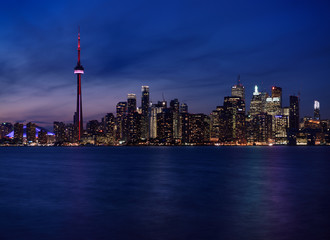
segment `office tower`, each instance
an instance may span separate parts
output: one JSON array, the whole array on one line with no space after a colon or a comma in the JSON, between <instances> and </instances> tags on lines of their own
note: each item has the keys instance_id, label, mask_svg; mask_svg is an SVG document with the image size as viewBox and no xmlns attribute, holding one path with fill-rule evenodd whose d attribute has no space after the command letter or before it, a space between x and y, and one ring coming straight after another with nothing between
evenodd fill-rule
<instances>
[{"instance_id":1,"label":"office tower","mask_svg":"<svg viewBox=\"0 0 330 240\"><path fill-rule=\"evenodd\" d=\"M296 96L290 96L290 101L289 118L289 128L292 129L298 130L299 128L299 98Z\"/></svg>"},{"instance_id":2,"label":"office tower","mask_svg":"<svg viewBox=\"0 0 330 240\"><path fill-rule=\"evenodd\" d=\"M277 144L282 144L280 145L287 144L287 135L288 121L288 117L283 115L277 115L273 118L276 120L272 122L276 125L275 126L273 129L275 129L274 136L276 145Z\"/></svg>"},{"instance_id":3,"label":"office tower","mask_svg":"<svg viewBox=\"0 0 330 240\"><path fill-rule=\"evenodd\" d=\"M76 130L75 125L70 123L71 124L67 124L66 127L66 140L71 143L75 142L77 138L76 135Z\"/></svg>"},{"instance_id":4,"label":"office tower","mask_svg":"<svg viewBox=\"0 0 330 240\"><path fill-rule=\"evenodd\" d=\"M127 102L118 102L116 106L116 117L122 117L126 115L127 113Z\"/></svg>"},{"instance_id":5,"label":"office tower","mask_svg":"<svg viewBox=\"0 0 330 240\"><path fill-rule=\"evenodd\" d=\"M1 123L0 126L0 139L5 137L7 135L13 131L13 126L12 124L8 122L3 122L5 123Z\"/></svg>"},{"instance_id":6,"label":"office tower","mask_svg":"<svg viewBox=\"0 0 330 240\"><path fill-rule=\"evenodd\" d=\"M204 144L202 143L209 142L210 138L210 126L209 128L210 121L209 117L204 114L190 114L189 117L189 143Z\"/></svg>"},{"instance_id":7,"label":"office tower","mask_svg":"<svg viewBox=\"0 0 330 240\"><path fill-rule=\"evenodd\" d=\"M124 140L125 135L124 132L125 134L124 128L125 130L125 125L122 123L124 123L124 119L127 114L127 102L118 102L116 106L116 140Z\"/></svg>"},{"instance_id":8,"label":"office tower","mask_svg":"<svg viewBox=\"0 0 330 240\"><path fill-rule=\"evenodd\" d=\"M213 142L217 142L219 141L220 129L220 122L219 111L215 110L213 110L210 115L210 141Z\"/></svg>"},{"instance_id":9,"label":"office tower","mask_svg":"<svg viewBox=\"0 0 330 240\"><path fill-rule=\"evenodd\" d=\"M180 118L181 134L181 142L184 143L188 143L189 141L189 113L184 112L180 114Z\"/></svg>"},{"instance_id":10,"label":"office tower","mask_svg":"<svg viewBox=\"0 0 330 240\"><path fill-rule=\"evenodd\" d=\"M125 122L124 124L126 125L125 129L127 132L126 131L127 141L130 144L132 144L136 143L140 140L141 136L141 114L138 113L138 112L134 112L129 114L125 117Z\"/></svg>"},{"instance_id":11,"label":"office tower","mask_svg":"<svg viewBox=\"0 0 330 240\"><path fill-rule=\"evenodd\" d=\"M211 114L210 115L210 141L215 142L222 142L223 140L222 132L224 128L223 119L224 108L221 106L217 106L216 110L213 110Z\"/></svg>"},{"instance_id":12,"label":"office tower","mask_svg":"<svg viewBox=\"0 0 330 240\"><path fill-rule=\"evenodd\" d=\"M175 100L171 100L170 104L171 114L172 112L173 124L173 138L175 139L179 139L181 137L180 134L180 104L178 100L179 99L173 99Z\"/></svg>"},{"instance_id":13,"label":"office tower","mask_svg":"<svg viewBox=\"0 0 330 240\"><path fill-rule=\"evenodd\" d=\"M245 109L245 104L243 100L242 101L240 97L225 97L224 100L224 116L225 128L223 129L224 133L224 140L228 143L238 143L242 144L246 143L245 128L245 113L243 109Z\"/></svg>"},{"instance_id":14,"label":"office tower","mask_svg":"<svg viewBox=\"0 0 330 240\"><path fill-rule=\"evenodd\" d=\"M146 139L150 138L149 137L149 86L142 86L142 95L141 100L142 118L141 123L142 127L141 132L141 138Z\"/></svg>"},{"instance_id":15,"label":"office tower","mask_svg":"<svg viewBox=\"0 0 330 240\"><path fill-rule=\"evenodd\" d=\"M127 106L128 114L132 114L132 113L136 112L137 109L136 104L136 95L131 93L132 94L128 94L127 101Z\"/></svg>"},{"instance_id":16,"label":"office tower","mask_svg":"<svg viewBox=\"0 0 330 240\"><path fill-rule=\"evenodd\" d=\"M188 113L188 105L185 103L181 103L180 108L180 113Z\"/></svg>"},{"instance_id":17,"label":"office tower","mask_svg":"<svg viewBox=\"0 0 330 240\"><path fill-rule=\"evenodd\" d=\"M150 138L153 139L157 138L157 114L161 113L163 109L164 108L162 103L160 102L157 103L159 104L151 104L150 111L150 119L149 128Z\"/></svg>"},{"instance_id":18,"label":"office tower","mask_svg":"<svg viewBox=\"0 0 330 240\"><path fill-rule=\"evenodd\" d=\"M251 121L252 130L253 131L249 133L250 142L252 142L256 144L268 144L269 141L272 137L272 116L267 114L268 113L261 113L254 116Z\"/></svg>"},{"instance_id":19,"label":"office tower","mask_svg":"<svg viewBox=\"0 0 330 240\"><path fill-rule=\"evenodd\" d=\"M162 112L157 114L157 138L159 139L160 143L171 143L173 139L173 115L170 108L163 108Z\"/></svg>"},{"instance_id":20,"label":"office tower","mask_svg":"<svg viewBox=\"0 0 330 240\"><path fill-rule=\"evenodd\" d=\"M36 142L36 125L33 123L29 122L26 126L26 134L27 142Z\"/></svg>"},{"instance_id":21,"label":"office tower","mask_svg":"<svg viewBox=\"0 0 330 240\"><path fill-rule=\"evenodd\" d=\"M57 142L63 142L67 140L66 135L66 127L64 123L62 122L54 122L53 124L53 128L55 136L56 143Z\"/></svg>"},{"instance_id":22,"label":"office tower","mask_svg":"<svg viewBox=\"0 0 330 240\"><path fill-rule=\"evenodd\" d=\"M282 107L282 88L280 87L273 86L272 89L272 96L273 100L274 98L278 99L280 103L280 107Z\"/></svg>"},{"instance_id":23,"label":"office tower","mask_svg":"<svg viewBox=\"0 0 330 240\"><path fill-rule=\"evenodd\" d=\"M262 95L261 94L258 90L258 86L256 85L254 90L252 100L251 100L249 113L252 117L253 116L257 115L263 112L263 108L264 108L262 99Z\"/></svg>"},{"instance_id":24,"label":"office tower","mask_svg":"<svg viewBox=\"0 0 330 240\"><path fill-rule=\"evenodd\" d=\"M105 137L105 143L109 145L113 145L115 143L116 135L116 120L113 114L111 113L107 113L102 120L102 128L103 134Z\"/></svg>"},{"instance_id":25,"label":"office tower","mask_svg":"<svg viewBox=\"0 0 330 240\"><path fill-rule=\"evenodd\" d=\"M47 131L43 129L39 129L41 130L38 132L38 143L41 144L47 144L48 140L47 133Z\"/></svg>"},{"instance_id":26,"label":"office tower","mask_svg":"<svg viewBox=\"0 0 330 240\"><path fill-rule=\"evenodd\" d=\"M23 126L24 128L23 124L17 123L15 123L14 126L14 137L15 141L17 141L22 142L23 140Z\"/></svg>"},{"instance_id":27,"label":"office tower","mask_svg":"<svg viewBox=\"0 0 330 240\"><path fill-rule=\"evenodd\" d=\"M74 69L74 74L78 75L77 76L77 105L75 119L73 120L75 120L74 124L77 130L77 140L80 141L83 133L83 123L82 104L82 100L81 81L81 74L84 74L84 69L80 61L80 29L78 32L78 61L76 66Z\"/></svg>"},{"instance_id":28,"label":"office tower","mask_svg":"<svg viewBox=\"0 0 330 240\"><path fill-rule=\"evenodd\" d=\"M92 121L88 121L86 127L87 132L89 136L97 135L99 133L100 129L100 122L99 124L98 120L90 120Z\"/></svg>"},{"instance_id":29,"label":"office tower","mask_svg":"<svg viewBox=\"0 0 330 240\"><path fill-rule=\"evenodd\" d=\"M320 105L319 101L315 100L314 103L314 118L315 120L319 120L321 119L320 116Z\"/></svg>"},{"instance_id":30,"label":"office tower","mask_svg":"<svg viewBox=\"0 0 330 240\"><path fill-rule=\"evenodd\" d=\"M234 97L240 97L244 102L245 100L245 90L243 85L241 84L240 79L240 75L239 75L237 80L237 84L233 86L232 85L231 91L231 95Z\"/></svg>"}]
</instances>

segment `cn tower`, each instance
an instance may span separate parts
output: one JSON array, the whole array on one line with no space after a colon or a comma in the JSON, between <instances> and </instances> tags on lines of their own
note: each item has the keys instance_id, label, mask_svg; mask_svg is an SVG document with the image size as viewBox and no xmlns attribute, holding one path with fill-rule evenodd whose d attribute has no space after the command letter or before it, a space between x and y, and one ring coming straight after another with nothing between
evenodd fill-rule
<instances>
[{"instance_id":1,"label":"cn tower","mask_svg":"<svg viewBox=\"0 0 330 240\"><path fill-rule=\"evenodd\" d=\"M77 76L77 107L75 117L75 123L74 123L77 130L77 132L78 142L79 140L80 142L83 131L83 123L82 104L81 84L81 74L84 74L84 69L80 62L80 29L79 27L78 36L78 61L76 66L74 69L74 74L78 75Z\"/></svg>"}]
</instances>

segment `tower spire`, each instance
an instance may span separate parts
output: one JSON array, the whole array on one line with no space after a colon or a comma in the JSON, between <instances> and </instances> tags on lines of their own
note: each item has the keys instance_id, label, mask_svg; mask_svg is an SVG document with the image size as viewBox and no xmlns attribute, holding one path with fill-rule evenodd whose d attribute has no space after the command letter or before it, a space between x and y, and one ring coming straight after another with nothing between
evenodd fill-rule
<instances>
[{"instance_id":1,"label":"tower spire","mask_svg":"<svg viewBox=\"0 0 330 240\"><path fill-rule=\"evenodd\" d=\"M80 25L78 28L78 63L80 66Z\"/></svg>"}]
</instances>

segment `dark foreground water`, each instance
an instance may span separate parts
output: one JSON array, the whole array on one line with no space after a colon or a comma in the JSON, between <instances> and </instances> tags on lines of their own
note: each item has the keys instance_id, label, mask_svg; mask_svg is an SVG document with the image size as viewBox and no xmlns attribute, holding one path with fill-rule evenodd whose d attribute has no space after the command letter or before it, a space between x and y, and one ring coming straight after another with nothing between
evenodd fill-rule
<instances>
[{"instance_id":1,"label":"dark foreground water","mask_svg":"<svg viewBox=\"0 0 330 240\"><path fill-rule=\"evenodd\" d=\"M11 147L0 149L0 239L134 239L249 239L253 240L292 239L330 239L330 147L149 147L67 148L37 148Z\"/></svg>"}]
</instances>

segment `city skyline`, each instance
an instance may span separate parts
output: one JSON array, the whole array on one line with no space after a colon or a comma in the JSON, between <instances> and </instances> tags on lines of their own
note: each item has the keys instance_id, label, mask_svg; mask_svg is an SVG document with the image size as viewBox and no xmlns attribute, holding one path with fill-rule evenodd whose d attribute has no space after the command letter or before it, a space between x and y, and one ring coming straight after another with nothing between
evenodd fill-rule
<instances>
[{"instance_id":1,"label":"city skyline","mask_svg":"<svg viewBox=\"0 0 330 240\"><path fill-rule=\"evenodd\" d=\"M91 7L87 2L77 6L82 14L74 13L69 9L76 3L59 2L48 4L36 0L36 5L22 4L21 8L15 9L13 3L6 3L0 12L5 24L0 31L0 77L2 85L0 93L0 122L32 121L48 127L55 120L70 122L74 111L75 83L72 71L75 57L77 25L81 25L84 51L83 61L90 71L84 76L83 88L84 100L84 117L86 121L99 118L108 112L115 112L115 107L118 102L126 98L126 93L139 93L142 85L150 85L150 100L154 102L161 100L163 93L168 101L176 98L188 104L191 112L209 114L216 106L221 105L224 97L230 95L230 87L235 84L237 75L241 73L241 81L245 87L246 97L246 106L249 106L255 84L259 86L259 90L268 92L271 86L280 86L283 90L283 106L289 106L289 95L301 94L301 116L313 116L314 100L320 101L321 118L330 118L329 102L327 96L330 54L329 50L330 34L326 30L329 26L329 17L326 13L330 6L326 3L278 3L274 4L260 3L256 9L243 2L235 10L230 3L224 4L212 2L206 4L190 3L190 12L184 10L184 3L179 3L174 9L170 0L163 10L158 4L132 3L131 9L138 9L137 13L126 8L123 3L110 4L101 1ZM204 20L205 12L209 12L209 18ZM147 20L152 16L153 22Z\"/></svg>"}]
</instances>

